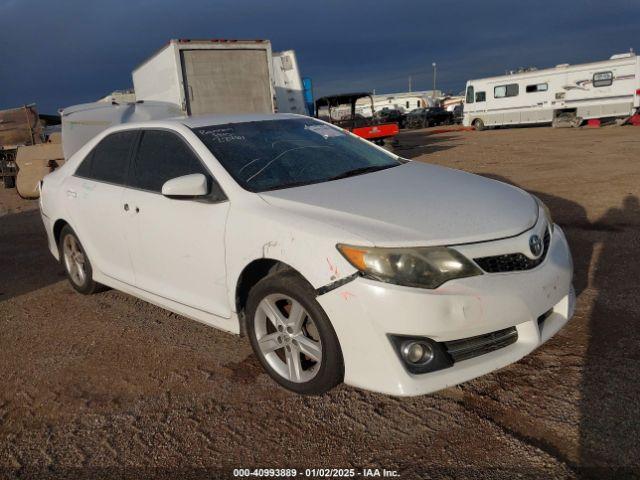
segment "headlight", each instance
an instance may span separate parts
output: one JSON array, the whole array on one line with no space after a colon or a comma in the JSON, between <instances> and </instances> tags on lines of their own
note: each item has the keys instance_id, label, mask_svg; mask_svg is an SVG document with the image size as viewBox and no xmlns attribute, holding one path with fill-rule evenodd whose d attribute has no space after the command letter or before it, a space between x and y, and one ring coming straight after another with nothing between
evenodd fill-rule
<instances>
[{"instance_id":1,"label":"headlight","mask_svg":"<svg viewBox=\"0 0 640 480\"><path fill-rule=\"evenodd\" d=\"M388 248L364 247L338 244L337 248L341 253L353 266L366 275L377 280L400 285L432 289L436 288L451 279L468 277L482 274L481 270L456 250L444 247Z\"/></svg>"},{"instance_id":2,"label":"headlight","mask_svg":"<svg viewBox=\"0 0 640 480\"><path fill-rule=\"evenodd\" d=\"M553 232L554 228L554 224L551 213L549 209L544 202L534 195L531 196L535 199L539 206L543 211L547 222L550 228L551 232Z\"/></svg>"}]
</instances>

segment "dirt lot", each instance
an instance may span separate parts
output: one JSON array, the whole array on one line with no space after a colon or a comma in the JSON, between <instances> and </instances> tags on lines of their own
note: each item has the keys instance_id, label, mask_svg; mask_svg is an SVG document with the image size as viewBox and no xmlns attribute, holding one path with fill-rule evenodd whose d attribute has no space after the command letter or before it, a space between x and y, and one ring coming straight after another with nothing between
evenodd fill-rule
<instances>
[{"instance_id":1,"label":"dirt lot","mask_svg":"<svg viewBox=\"0 0 640 480\"><path fill-rule=\"evenodd\" d=\"M565 228L573 250L578 301L575 318L549 343L515 365L455 388L424 397L399 399L342 386L320 398L300 397L278 388L260 369L246 340L213 330L113 290L85 298L73 292L63 278L62 271L48 253L35 203L18 200L13 190L0 192L0 477L114 478L226 478L235 467L374 467L398 470L404 478L610 477L640 477L640 387L638 363L640 359L640 203L640 127L610 128L596 130L543 128L430 134L428 130L402 133L400 153L406 157L433 162L508 181L538 194L550 207L557 222Z\"/></svg>"}]
</instances>

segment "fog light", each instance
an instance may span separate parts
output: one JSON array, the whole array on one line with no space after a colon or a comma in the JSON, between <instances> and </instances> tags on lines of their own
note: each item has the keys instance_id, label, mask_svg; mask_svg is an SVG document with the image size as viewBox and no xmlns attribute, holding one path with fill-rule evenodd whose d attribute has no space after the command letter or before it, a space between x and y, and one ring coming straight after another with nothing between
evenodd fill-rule
<instances>
[{"instance_id":1,"label":"fog light","mask_svg":"<svg viewBox=\"0 0 640 480\"><path fill-rule=\"evenodd\" d=\"M405 341L401 347L401 353L404 360L413 365L423 365L428 363L434 358L434 352L432 348L428 343L421 341Z\"/></svg>"},{"instance_id":2,"label":"fog light","mask_svg":"<svg viewBox=\"0 0 640 480\"><path fill-rule=\"evenodd\" d=\"M388 337L392 344L396 353L404 368L411 374L423 374L451 367L453 364L453 360L441 343L435 341L427 337L422 337L402 335L388 334Z\"/></svg>"}]
</instances>

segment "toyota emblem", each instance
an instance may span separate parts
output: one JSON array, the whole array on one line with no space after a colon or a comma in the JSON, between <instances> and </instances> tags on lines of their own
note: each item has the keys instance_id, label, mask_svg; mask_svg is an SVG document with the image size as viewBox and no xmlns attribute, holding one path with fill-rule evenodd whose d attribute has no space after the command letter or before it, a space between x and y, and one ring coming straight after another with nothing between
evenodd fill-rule
<instances>
[{"instance_id":1,"label":"toyota emblem","mask_svg":"<svg viewBox=\"0 0 640 480\"><path fill-rule=\"evenodd\" d=\"M541 239L538 235L535 234L530 237L529 244L531 253L536 257L540 256L542 252L543 248L542 240Z\"/></svg>"}]
</instances>

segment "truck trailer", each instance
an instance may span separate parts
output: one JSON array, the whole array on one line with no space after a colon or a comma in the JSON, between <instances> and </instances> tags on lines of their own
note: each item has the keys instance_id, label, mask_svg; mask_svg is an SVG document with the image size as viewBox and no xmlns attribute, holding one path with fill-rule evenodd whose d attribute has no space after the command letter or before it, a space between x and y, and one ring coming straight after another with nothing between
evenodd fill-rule
<instances>
[{"instance_id":1,"label":"truck trailer","mask_svg":"<svg viewBox=\"0 0 640 480\"><path fill-rule=\"evenodd\" d=\"M186 115L260 113L273 113L275 109L275 95L274 88L271 43L267 40L178 40L174 39L139 66L132 73L136 100L169 102L177 105Z\"/></svg>"},{"instance_id":2,"label":"truck trailer","mask_svg":"<svg viewBox=\"0 0 640 480\"><path fill-rule=\"evenodd\" d=\"M18 170L16 159L18 148L22 146L28 146L40 144L44 142L43 133L43 125L40 119L35 104L0 111L0 177L5 188L11 188L15 187L16 177Z\"/></svg>"},{"instance_id":3,"label":"truck trailer","mask_svg":"<svg viewBox=\"0 0 640 480\"><path fill-rule=\"evenodd\" d=\"M632 52L614 55L608 60L577 65L561 64L551 68L517 72L512 74L468 81L466 87L466 99L464 109L464 126L473 126L478 130L491 126L549 124L556 126L577 126L590 119L630 117L640 106L640 58Z\"/></svg>"},{"instance_id":4,"label":"truck trailer","mask_svg":"<svg viewBox=\"0 0 640 480\"><path fill-rule=\"evenodd\" d=\"M291 113L305 115L309 115L304 96L304 87L301 78L295 53L292 49L287 51L273 53L273 66L277 111L280 113Z\"/></svg>"}]
</instances>

